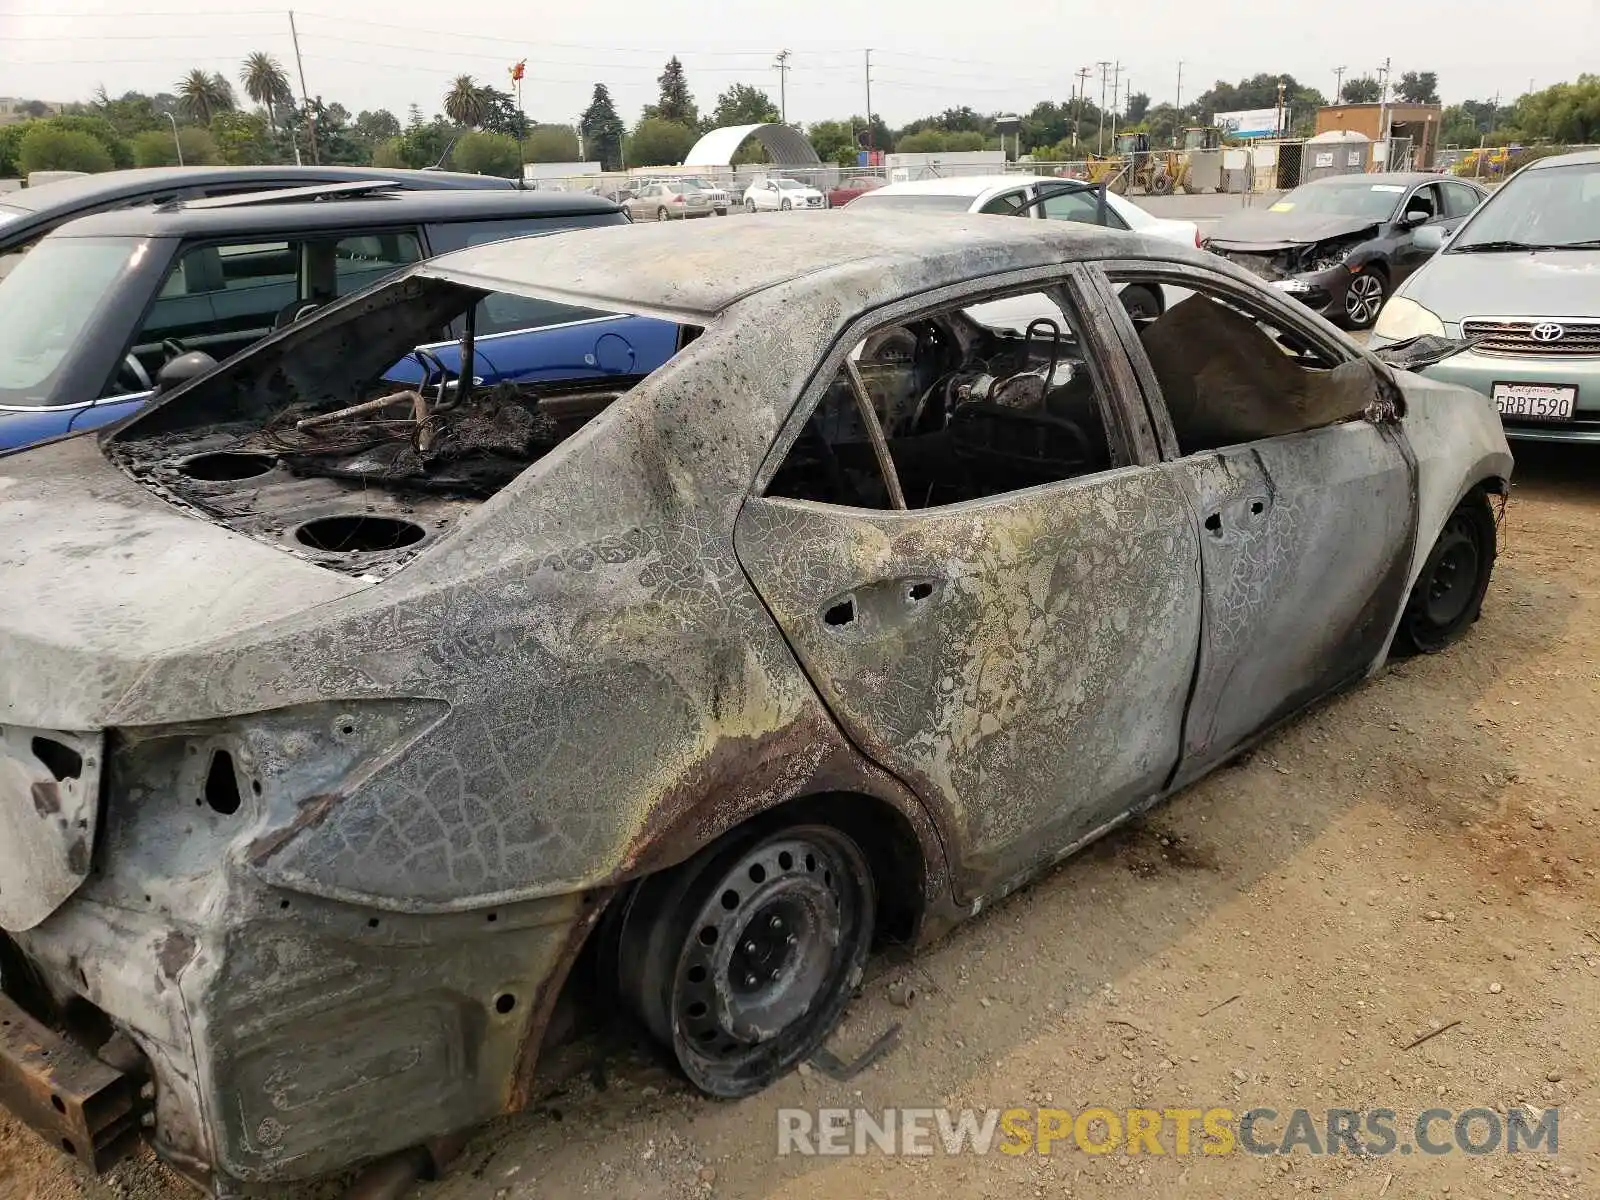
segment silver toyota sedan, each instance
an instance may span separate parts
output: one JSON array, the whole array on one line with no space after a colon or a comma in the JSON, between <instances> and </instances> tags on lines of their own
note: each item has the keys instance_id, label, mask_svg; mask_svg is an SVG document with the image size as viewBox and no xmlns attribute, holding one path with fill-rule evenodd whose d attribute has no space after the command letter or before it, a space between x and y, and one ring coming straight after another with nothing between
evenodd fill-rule
<instances>
[{"instance_id":1,"label":"silver toyota sedan","mask_svg":"<svg viewBox=\"0 0 1600 1200\"><path fill-rule=\"evenodd\" d=\"M1473 348L1426 369L1428 376L1474 388L1492 398L1509 437L1523 440L1600 443L1600 151L1545 158L1520 170L1450 238L1425 227L1417 232L1420 245L1426 236L1443 249L1396 292L1379 317L1371 344L1375 347L1426 334L1483 339Z\"/></svg>"}]
</instances>

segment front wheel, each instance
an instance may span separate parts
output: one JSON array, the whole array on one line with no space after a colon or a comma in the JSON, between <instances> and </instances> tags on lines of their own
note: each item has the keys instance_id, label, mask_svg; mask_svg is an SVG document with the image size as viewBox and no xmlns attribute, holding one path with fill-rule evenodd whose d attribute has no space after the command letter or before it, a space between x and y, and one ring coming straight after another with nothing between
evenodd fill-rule
<instances>
[{"instance_id":1,"label":"front wheel","mask_svg":"<svg viewBox=\"0 0 1600 1200\"><path fill-rule=\"evenodd\" d=\"M1387 297L1387 283L1382 274L1371 267L1353 275L1347 286L1344 307L1346 322L1352 330L1369 330L1375 323Z\"/></svg>"},{"instance_id":2,"label":"front wheel","mask_svg":"<svg viewBox=\"0 0 1600 1200\"><path fill-rule=\"evenodd\" d=\"M753 215L757 212L757 207L754 200L747 200L745 203L745 207L748 214Z\"/></svg>"},{"instance_id":3,"label":"front wheel","mask_svg":"<svg viewBox=\"0 0 1600 1200\"><path fill-rule=\"evenodd\" d=\"M671 217L670 211L664 207L659 207L655 216L659 222L669 221Z\"/></svg>"},{"instance_id":4,"label":"front wheel","mask_svg":"<svg viewBox=\"0 0 1600 1200\"><path fill-rule=\"evenodd\" d=\"M1395 642L1401 653L1435 653L1460 638L1479 617L1497 552L1497 531L1491 504L1484 493L1477 490L1461 502L1446 521L1414 585L1403 614Z\"/></svg>"},{"instance_id":5,"label":"front wheel","mask_svg":"<svg viewBox=\"0 0 1600 1200\"><path fill-rule=\"evenodd\" d=\"M781 202L781 210L786 211L791 210L792 206L790 201L786 200Z\"/></svg>"},{"instance_id":6,"label":"front wheel","mask_svg":"<svg viewBox=\"0 0 1600 1200\"><path fill-rule=\"evenodd\" d=\"M833 1030L862 975L874 931L875 891L871 870L858 844L840 830L824 824L796 824L767 831L736 831L680 865L643 880L626 899L615 939L618 991L657 1039L670 1049L693 1085L714 1097L743 1097L763 1088L815 1051Z\"/></svg>"}]
</instances>

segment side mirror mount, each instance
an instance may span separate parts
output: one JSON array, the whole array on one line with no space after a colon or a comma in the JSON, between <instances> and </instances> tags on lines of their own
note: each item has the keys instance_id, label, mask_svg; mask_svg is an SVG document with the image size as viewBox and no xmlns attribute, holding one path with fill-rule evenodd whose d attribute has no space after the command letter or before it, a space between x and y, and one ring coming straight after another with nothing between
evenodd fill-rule
<instances>
[{"instance_id":1,"label":"side mirror mount","mask_svg":"<svg viewBox=\"0 0 1600 1200\"><path fill-rule=\"evenodd\" d=\"M208 373L218 365L213 357L201 351L191 351L175 357L166 362L157 373L153 394L159 396Z\"/></svg>"},{"instance_id":2,"label":"side mirror mount","mask_svg":"<svg viewBox=\"0 0 1600 1200\"><path fill-rule=\"evenodd\" d=\"M1431 215L1425 212L1417 210L1410 210L1403 215L1400 224L1406 228L1414 228L1424 225L1432 219Z\"/></svg>"},{"instance_id":3,"label":"side mirror mount","mask_svg":"<svg viewBox=\"0 0 1600 1200\"><path fill-rule=\"evenodd\" d=\"M1439 251L1444 245L1447 238L1446 232L1442 226L1434 225L1423 225L1416 229L1414 237L1414 244L1417 249L1432 253Z\"/></svg>"}]
</instances>

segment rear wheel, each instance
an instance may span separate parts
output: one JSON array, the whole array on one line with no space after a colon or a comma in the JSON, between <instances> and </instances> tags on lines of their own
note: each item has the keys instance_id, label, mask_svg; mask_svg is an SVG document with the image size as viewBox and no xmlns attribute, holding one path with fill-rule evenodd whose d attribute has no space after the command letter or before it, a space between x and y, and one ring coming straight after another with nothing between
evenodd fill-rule
<instances>
[{"instance_id":1,"label":"rear wheel","mask_svg":"<svg viewBox=\"0 0 1600 1200\"><path fill-rule=\"evenodd\" d=\"M656 215L658 221L664 222L671 219L671 215L669 210L664 206L658 208Z\"/></svg>"},{"instance_id":2,"label":"rear wheel","mask_svg":"<svg viewBox=\"0 0 1600 1200\"><path fill-rule=\"evenodd\" d=\"M1434 653L1460 638L1479 617L1496 555L1497 532L1493 512L1486 494L1476 491L1461 502L1446 521L1416 581L1403 614L1396 641L1402 653Z\"/></svg>"},{"instance_id":3,"label":"rear wheel","mask_svg":"<svg viewBox=\"0 0 1600 1200\"><path fill-rule=\"evenodd\" d=\"M869 864L856 842L835 827L821 824L794 824L767 831L736 831L681 865L643 880L627 898L615 941L620 994L659 1041L670 1048L689 1081L711 1095L736 1098L759 1091L812 1053L830 1034L861 977L874 932L875 888Z\"/></svg>"},{"instance_id":4,"label":"rear wheel","mask_svg":"<svg viewBox=\"0 0 1600 1200\"><path fill-rule=\"evenodd\" d=\"M754 200L747 200L745 203L745 207L748 214L753 215L757 212L757 207Z\"/></svg>"}]
</instances>

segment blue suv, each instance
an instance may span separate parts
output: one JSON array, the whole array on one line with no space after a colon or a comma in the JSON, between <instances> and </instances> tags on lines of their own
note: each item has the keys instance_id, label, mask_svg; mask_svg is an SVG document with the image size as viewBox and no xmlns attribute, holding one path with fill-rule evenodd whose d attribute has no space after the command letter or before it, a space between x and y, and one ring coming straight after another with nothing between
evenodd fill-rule
<instances>
[{"instance_id":1,"label":"blue suv","mask_svg":"<svg viewBox=\"0 0 1600 1200\"><path fill-rule=\"evenodd\" d=\"M109 424L135 412L163 389L180 383L330 301L352 294L423 258L473 245L573 228L627 223L627 215L615 204L595 196L510 190L401 191L392 184L355 182L195 200L97 214L66 223L11 261L0 283L0 453ZM492 295L474 313L475 382L572 380L648 373L674 353L679 330L669 322L520 297ZM417 382L459 369L463 322L440 327L388 375L395 382Z\"/></svg>"}]
</instances>

